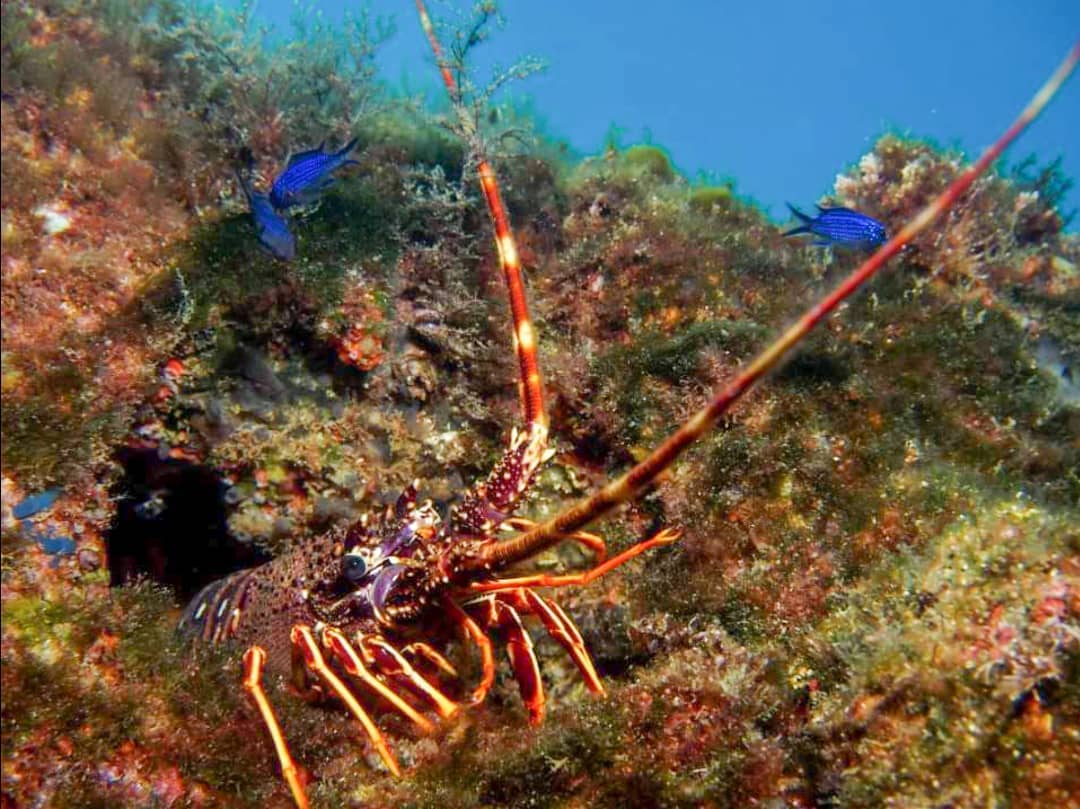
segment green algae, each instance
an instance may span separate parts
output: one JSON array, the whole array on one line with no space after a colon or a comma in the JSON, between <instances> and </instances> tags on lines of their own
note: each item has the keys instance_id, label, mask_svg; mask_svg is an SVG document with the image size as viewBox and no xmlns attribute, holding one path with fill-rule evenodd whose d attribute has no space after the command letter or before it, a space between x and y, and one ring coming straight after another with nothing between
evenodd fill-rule
<instances>
[{"instance_id":1,"label":"green algae","mask_svg":"<svg viewBox=\"0 0 1080 809\"><path fill-rule=\"evenodd\" d=\"M64 794L58 806L110 805L116 799L107 782L82 763L122 759L125 745L167 752L184 777L196 777L213 789L236 795L248 793L253 801L265 784L260 776L236 757L244 747L233 732L207 732L238 711L238 663L229 655L203 650L201 667L192 670L188 642L176 633L171 594L154 587L140 585L103 592L98 590L93 598L69 597L60 602L34 596L6 598L2 606L5 640L19 648L4 655L4 761L15 760L44 737L71 748L64 755L78 763L66 772ZM205 735L197 746L187 744L188 734L199 727ZM91 663L94 673L84 670Z\"/></svg>"},{"instance_id":2,"label":"green algae","mask_svg":"<svg viewBox=\"0 0 1080 809\"><path fill-rule=\"evenodd\" d=\"M645 144L641 144L630 147L620 154L620 159L633 173L643 175L661 183L670 183L675 179L676 175L667 152L659 147Z\"/></svg>"},{"instance_id":3,"label":"green algae","mask_svg":"<svg viewBox=\"0 0 1080 809\"><path fill-rule=\"evenodd\" d=\"M702 186L692 188L688 201L691 210L704 215L712 215L731 207L733 200L733 194L731 188L727 186Z\"/></svg>"},{"instance_id":4,"label":"green algae","mask_svg":"<svg viewBox=\"0 0 1080 809\"><path fill-rule=\"evenodd\" d=\"M863 805L889 798L918 803L939 797L944 789L960 795L1008 796L1020 784L1013 772L1029 768L1035 761L1026 755L1007 762L1008 736L1020 733L1014 702L1045 678L1062 678L1067 660L1052 662L1064 628L1038 622L1039 598L1053 598L1056 566L1068 549L1070 515L1045 511L1023 501L987 504L970 519L960 519L922 551L882 566L858 589L848 593L844 606L819 629L820 636L839 645L849 663L846 692L888 695L900 688L905 704L916 706L914 711L891 707L870 723L855 752L863 761L860 779L846 782L840 797L842 805ZM889 720L923 727L911 739L904 734L885 742ZM991 637L997 632L1010 649L1001 659ZM969 771L990 767L986 782ZM998 620L1012 627L1007 635L998 632Z\"/></svg>"},{"instance_id":5,"label":"green algae","mask_svg":"<svg viewBox=\"0 0 1080 809\"><path fill-rule=\"evenodd\" d=\"M33 380L34 394L25 399L13 397L5 401L0 420L5 438L3 453L3 465L31 485L41 487L84 476L88 459L99 457L118 442L128 428L128 414L123 408L95 413L94 390L80 370L69 366L39 376L25 375Z\"/></svg>"}]
</instances>

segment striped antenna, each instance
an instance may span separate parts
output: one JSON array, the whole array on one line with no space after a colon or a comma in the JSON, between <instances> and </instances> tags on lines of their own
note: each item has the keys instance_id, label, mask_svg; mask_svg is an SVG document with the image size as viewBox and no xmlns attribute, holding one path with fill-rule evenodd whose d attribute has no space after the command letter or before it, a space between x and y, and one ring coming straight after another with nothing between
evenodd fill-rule
<instances>
[{"instance_id":1,"label":"striped antenna","mask_svg":"<svg viewBox=\"0 0 1080 809\"><path fill-rule=\"evenodd\" d=\"M428 39L454 109L470 141L469 145L475 155L481 187L493 222L500 263L508 290L514 329L514 344L519 366L521 394L526 422L546 428L548 423L537 356L537 341L536 332L529 314L518 251L493 170L484 153L483 145L461 97L461 90L445 57L423 0L416 0L416 5L423 29Z\"/></svg>"},{"instance_id":2,"label":"striped antenna","mask_svg":"<svg viewBox=\"0 0 1080 809\"><path fill-rule=\"evenodd\" d=\"M484 546L468 567L477 568L508 564L530 557L559 542L620 504L634 498L653 482L687 448L707 431L725 413L804 339L806 335L878 272L884 264L953 204L1045 107L1072 72L1080 58L1079 40L1050 78L1006 131L983 155L900 231L761 353L705 406L685 423L646 458L624 475L556 517L501 543Z\"/></svg>"}]
</instances>

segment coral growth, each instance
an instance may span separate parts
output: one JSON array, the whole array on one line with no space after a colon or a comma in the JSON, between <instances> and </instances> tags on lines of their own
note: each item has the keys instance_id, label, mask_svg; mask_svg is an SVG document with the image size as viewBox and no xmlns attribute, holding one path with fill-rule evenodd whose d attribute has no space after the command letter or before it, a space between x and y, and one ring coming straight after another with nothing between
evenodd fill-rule
<instances>
[{"instance_id":1,"label":"coral growth","mask_svg":"<svg viewBox=\"0 0 1080 809\"><path fill-rule=\"evenodd\" d=\"M384 351L383 341L379 333L383 317L381 309L375 303L374 295L356 285L343 297L339 309L341 325L336 328L327 322L322 329L328 339L336 348L337 356L342 363L352 366L361 371L372 371L382 363Z\"/></svg>"}]
</instances>

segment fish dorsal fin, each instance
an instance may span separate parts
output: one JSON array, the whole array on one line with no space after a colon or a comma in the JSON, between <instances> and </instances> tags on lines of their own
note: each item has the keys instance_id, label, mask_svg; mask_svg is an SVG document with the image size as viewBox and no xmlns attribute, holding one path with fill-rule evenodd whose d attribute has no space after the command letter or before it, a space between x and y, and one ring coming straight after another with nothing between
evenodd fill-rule
<instances>
[{"instance_id":1,"label":"fish dorsal fin","mask_svg":"<svg viewBox=\"0 0 1080 809\"><path fill-rule=\"evenodd\" d=\"M816 203L817 210L822 214L835 211L851 213L856 213L848 207L835 205L826 207Z\"/></svg>"},{"instance_id":2,"label":"fish dorsal fin","mask_svg":"<svg viewBox=\"0 0 1080 809\"><path fill-rule=\"evenodd\" d=\"M325 140L316 148L293 154L287 160L286 168L290 168L298 162L315 156L324 154Z\"/></svg>"}]
</instances>

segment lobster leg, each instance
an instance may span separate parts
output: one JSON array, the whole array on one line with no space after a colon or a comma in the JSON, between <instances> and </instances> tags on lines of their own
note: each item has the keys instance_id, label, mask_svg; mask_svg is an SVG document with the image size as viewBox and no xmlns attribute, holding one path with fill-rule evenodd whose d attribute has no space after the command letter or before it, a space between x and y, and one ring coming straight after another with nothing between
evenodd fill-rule
<instances>
[{"instance_id":1,"label":"lobster leg","mask_svg":"<svg viewBox=\"0 0 1080 809\"><path fill-rule=\"evenodd\" d=\"M577 627L556 602L544 598L530 589L523 588L516 593L517 599L523 601L528 611L538 616L549 634L565 648L579 669L589 690L600 695L607 694Z\"/></svg>"},{"instance_id":2,"label":"lobster leg","mask_svg":"<svg viewBox=\"0 0 1080 809\"><path fill-rule=\"evenodd\" d=\"M411 720L424 733L434 732L434 725L392 689L372 674L362 661L359 654L339 629L332 627L323 630L322 637L323 645L330 650L336 660L338 660L346 672L360 680L369 688L389 702L401 713Z\"/></svg>"},{"instance_id":3,"label":"lobster leg","mask_svg":"<svg viewBox=\"0 0 1080 809\"><path fill-rule=\"evenodd\" d=\"M421 642L415 642L407 645L401 650L403 655L407 657L425 659L446 675L456 678L458 674L456 668L440 653L427 643Z\"/></svg>"},{"instance_id":4,"label":"lobster leg","mask_svg":"<svg viewBox=\"0 0 1080 809\"><path fill-rule=\"evenodd\" d=\"M284 778L299 809L308 809L309 804L299 775L299 771L289 751L279 723L262 686L262 675L266 657L265 649L257 645L253 645L243 655L243 686L255 704L271 736Z\"/></svg>"},{"instance_id":5,"label":"lobster leg","mask_svg":"<svg viewBox=\"0 0 1080 809\"><path fill-rule=\"evenodd\" d=\"M578 531L567 535L566 539L575 541L592 551L596 558L595 562L599 564L605 561L607 557L607 548L605 540L597 535L582 531ZM537 523L530 519L518 517L512 517L505 521L504 525L514 530L525 531L536 527Z\"/></svg>"},{"instance_id":6,"label":"lobster leg","mask_svg":"<svg viewBox=\"0 0 1080 809\"><path fill-rule=\"evenodd\" d=\"M291 642L302 654L307 668L326 684L346 705L354 716L360 723L390 771L396 776L400 776L400 769L381 732L347 687L330 668L325 661L309 626L298 624L293 627L290 636Z\"/></svg>"},{"instance_id":7,"label":"lobster leg","mask_svg":"<svg viewBox=\"0 0 1080 809\"><path fill-rule=\"evenodd\" d=\"M665 528L644 541L634 545L612 558L582 573L560 575L540 574L472 583L469 588L475 592L497 592L526 587L551 587L585 585L654 547L669 544L677 540L681 535L681 530Z\"/></svg>"},{"instance_id":8,"label":"lobster leg","mask_svg":"<svg viewBox=\"0 0 1080 809\"><path fill-rule=\"evenodd\" d=\"M482 666L482 678L470 697L470 702L475 705L482 703L494 682L495 672L494 653L491 641L476 622L458 604L448 597L443 597L442 602L448 616L463 629L466 635L478 648L481 654Z\"/></svg>"},{"instance_id":9,"label":"lobster leg","mask_svg":"<svg viewBox=\"0 0 1080 809\"><path fill-rule=\"evenodd\" d=\"M450 699L412 667L410 663L387 641L376 635L358 635L358 645L375 665L386 675L403 679L433 705L442 718L446 719L454 715L459 705Z\"/></svg>"},{"instance_id":10,"label":"lobster leg","mask_svg":"<svg viewBox=\"0 0 1080 809\"><path fill-rule=\"evenodd\" d=\"M497 629L506 641L507 653L524 703L528 711L530 724L537 725L541 723L544 715L545 697L538 663L531 640L522 623L519 613L512 605L495 597L488 597L477 603L482 609L480 620L483 625Z\"/></svg>"}]
</instances>

